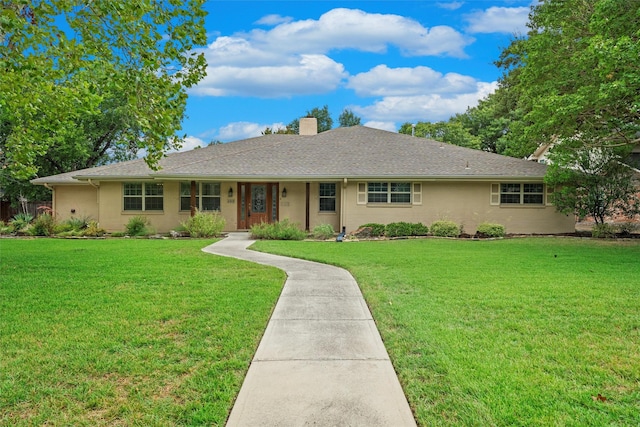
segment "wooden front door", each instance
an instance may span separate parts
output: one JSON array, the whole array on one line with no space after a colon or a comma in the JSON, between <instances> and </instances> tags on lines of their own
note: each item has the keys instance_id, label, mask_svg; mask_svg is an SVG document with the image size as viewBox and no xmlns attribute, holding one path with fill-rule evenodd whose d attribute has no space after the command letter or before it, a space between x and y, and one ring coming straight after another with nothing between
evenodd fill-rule
<instances>
[{"instance_id":1,"label":"wooden front door","mask_svg":"<svg viewBox=\"0 0 640 427\"><path fill-rule=\"evenodd\" d=\"M238 229L249 229L253 225L263 223L270 223L278 220L278 183L238 183L238 190L239 197L238 210Z\"/></svg>"}]
</instances>

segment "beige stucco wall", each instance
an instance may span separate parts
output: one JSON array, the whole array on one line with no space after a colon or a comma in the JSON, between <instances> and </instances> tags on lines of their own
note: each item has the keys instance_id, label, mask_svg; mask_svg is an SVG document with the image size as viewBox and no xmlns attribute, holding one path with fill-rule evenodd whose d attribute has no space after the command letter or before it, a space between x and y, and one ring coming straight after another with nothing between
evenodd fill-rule
<instances>
[{"instance_id":1,"label":"beige stucco wall","mask_svg":"<svg viewBox=\"0 0 640 427\"><path fill-rule=\"evenodd\" d=\"M490 202L491 182L466 182L426 181L421 183L422 205L381 205L357 204L357 182L349 182L345 187L342 182L336 182L336 213L319 213L319 182L311 182L309 197L309 226L311 230L318 224L331 224L337 232L344 225L348 231L353 231L363 224L371 222L386 224L399 221L418 222L428 225L437 220L446 219L462 224L466 233L474 234L479 223L490 222L504 224L508 233L539 234L552 234L573 232L575 228L574 217L558 214L553 206L492 206ZM164 181L164 211L158 212L123 211L122 182L98 182L99 190L89 185L57 186L54 190L54 207L57 217L62 220L72 216L71 209L75 209L75 216L95 218L106 231L123 231L130 218L136 215L145 215L158 233L167 233L189 217L189 212L180 211L179 181ZM306 184L302 182L279 182L279 220L288 219L304 228L305 222ZM221 186L221 213L226 221L225 231L237 230L237 208L238 198L236 182L223 182ZM283 188L287 188L287 197L283 198L281 193ZM233 197L228 197L229 188L233 189Z\"/></svg>"},{"instance_id":2,"label":"beige stucco wall","mask_svg":"<svg viewBox=\"0 0 640 427\"><path fill-rule=\"evenodd\" d=\"M178 226L189 218L190 211L180 211L180 181L168 181L163 183L164 207L163 211L123 211L123 205L122 182L100 182L100 225L108 231L123 231L130 218L137 215L143 215L147 217L156 231L160 233L166 233ZM221 184L221 214L226 220L225 231L237 230L236 182L226 182ZM232 198L227 197L229 186L235 190Z\"/></svg>"},{"instance_id":3,"label":"beige stucco wall","mask_svg":"<svg viewBox=\"0 0 640 427\"><path fill-rule=\"evenodd\" d=\"M363 224L370 222L386 224L399 221L418 222L428 225L437 220L450 220L462 225L465 233L474 234L479 224L485 221L505 225L507 233L528 234L553 234L575 232L575 222L573 217L557 213L553 206L533 206L529 207L519 206L492 206L490 202L491 182L460 182L432 181L422 183L422 205L357 205L357 182L349 183L346 189L344 223L348 231L353 231Z\"/></svg>"},{"instance_id":4,"label":"beige stucco wall","mask_svg":"<svg viewBox=\"0 0 640 427\"><path fill-rule=\"evenodd\" d=\"M63 221L73 217L85 219L99 220L98 206L99 206L98 192L96 188L88 184L80 184L76 185L62 185L53 187L53 208L57 221Z\"/></svg>"}]
</instances>

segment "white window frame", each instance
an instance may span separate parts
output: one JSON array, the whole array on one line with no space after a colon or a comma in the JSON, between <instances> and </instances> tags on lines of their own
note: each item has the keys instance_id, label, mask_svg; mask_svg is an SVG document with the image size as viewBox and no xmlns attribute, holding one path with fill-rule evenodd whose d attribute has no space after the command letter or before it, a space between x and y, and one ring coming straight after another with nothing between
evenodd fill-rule
<instances>
[{"instance_id":1,"label":"white window frame","mask_svg":"<svg viewBox=\"0 0 640 427\"><path fill-rule=\"evenodd\" d=\"M164 188L162 183L150 182L123 182L122 187L123 204L122 207L123 211L132 212L164 212ZM140 199L141 209L133 209L127 208L126 199ZM147 207L148 201L150 205L151 200L156 200L161 199L161 209L156 209ZM134 186L140 186L140 194L127 194L127 186ZM156 194L148 194L152 188L161 190Z\"/></svg>"},{"instance_id":2,"label":"white window frame","mask_svg":"<svg viewBox=\"0 0 640 427\"><path fill-rule=\"evenodd\" d=\"M363 205L382 206L392 205L393 206L399 206L422 205L422 184L418 182L402 181L370 181L368 182L361 182L357 183L357 204ZM393 201L393 195L409 195L409 201ZM384 195L384 201L370 201L370 194ZM403 184L408 186L406 191L394 191L393 187L399 184ZM370 185L374 185L379 184L384 191L370 191Z\"/></svg>"},{"instance_id":3,"label":"white window frame","mask_svg":"<svg viewBox=\"0 0 640 427\"><path fill-rule=\"evenodd\" d=\"M318 199L319 197L318 206L319 212L324 213L335 213L337 204L337 184L330 182L322 182L318 184ZM322 188L324 185L328 185L333 186L333 195L331 196L323 195ZM323 209L323 200L327 200L332 198L333 202L333 210L329 210Z\"/></svg>"},{"instance_id":4,"label":"white window frame","mask_svg":"<svg viewBox=\"0 0 640 427\"><path fill-rule=\"evenodd\" d=\"M490 204L509 207L510 206L528 206L535 207L549 205L549 194L546 186L544 183L536 182L502 182L500 183L491 183L491 193ZM518 202L503 202L503 196L505 195L518 196ZM526 201L526 195L539 196L540 201L535 203ZM524 191L528 185L542 186L541 191ZM505 186L510 186L512 190L518 185L518 191L504 191L510 188L505 188Z\"/></svg>"},{"instance_id":5,"label":"white window frame","mask_svg":"<svg viewBox=\"0 0 640 427\"><path fill-rule=\"evenodd\" d=\"M222 186L221 182L203 181L198 181L196 184L196 208L200 211L212 212L221 210L221 205L222 199L221 195L222 191ZM185 212L190 211L190 189L191 185L190 181L180 181L179 196L180 200L179 201L180 211ZM218 209L203 209L203 200L206 199L218 200ZM217 186L218 194L203 194L203 185L212 185ZM182 205L182 198L189 198L189 209L184 209ZM185 192L182 188L186 188Z\"/></svg>"}]
</instances>

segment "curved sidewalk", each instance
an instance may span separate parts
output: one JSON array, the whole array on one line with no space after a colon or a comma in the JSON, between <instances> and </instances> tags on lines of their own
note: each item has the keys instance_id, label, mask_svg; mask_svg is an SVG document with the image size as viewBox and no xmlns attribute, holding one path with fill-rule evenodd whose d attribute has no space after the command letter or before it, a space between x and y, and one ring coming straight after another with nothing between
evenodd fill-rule
<instances>
[{"instance_id":1,"label":"curved sidewalk","mask_svg":"<svg viewBox=\"0 0 640 427\"><path fill-rule=\"evenodd\" d=\"M288 277L230 415L226 426L416 426L415 421L377 329L360 291L353 277L343 269L323 264L246 250L253 242L247 233L230 233L228 237L202 250L209 253L237 258L277 267L285 271Z\"/></svg>"}]
</instances>

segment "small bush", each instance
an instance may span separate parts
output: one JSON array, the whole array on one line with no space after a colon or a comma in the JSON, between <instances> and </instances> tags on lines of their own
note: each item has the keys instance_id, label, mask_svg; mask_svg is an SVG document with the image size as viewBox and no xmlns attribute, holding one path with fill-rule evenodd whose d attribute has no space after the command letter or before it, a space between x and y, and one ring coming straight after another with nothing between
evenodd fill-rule
<instances>
[{"instance_id":1,"label":"small bush","mask_svg":"<svg viewBox=\"0 0 640 427\"><path fill-rule=\"evenodd\" d=\"M428 235L429 231L429 227L421 223L413 223L415 224L411 224L412 228L411 232L413 237L414 236L424 236Z\"/></svg>"},{"instance_id":2,"label":"small bush","mask_svg":"<svg viewBox=\"0 0 640 427\"><path fill-rule=\"evenodd\" d=\"M640 228L638 223L626 222L624 223L620 223L616 225L616 229L618 233L622 236L629 236L635 232Z\"/></svg>"},{"instance_id":3,"label":"small bush","mask_svg":"<svg viewBox=\"0 0 640 427\"><path fill-rule=\"evenodd\" d=\"M287 219L279 222L268 224L270 223L263 223L251 226L251 234L253 238L269 240L302 240L306 237L306 233L299 228L298 224L292 223Z\"/></svg>"},{"instance_id":4,"label":"small bush","mask_svg":"<svg viewBox=\"0 0 640 427\"><path fill-rule=\"evenodd\" d=\"M480 237L489 237L493 238L498 237L504 237L506 234L506 230L504 226L500 224L488 223L483 223L478 225L477 231L476 235Z\"/></svg>"},{"instance_id":5,"label":"small bush","mask_svg":"<svg viewBox=\"0 0 640 427\"><path fill-rule=\"evenodd\" d=\"M14 231L12 226L9 225L4 223L5 222L0 222L0 235L6 235L10 234Z\"/></svg>"},{"instance_id":6,"label":"small bush","mask_svg":"<svg viewBox=\"0 0 640 427\"><path fill-rule=\"evenodd\" d=\"M100 228L98 223L96 221L92 220L88 222L87 227L83 230L81 232L83 236L92 237L102 237L106 232L104 229Z\"/></svg>"},{"instance_id":7,"label":"small bush","mask_svg":"<svg viewBox=\"0 0 640 427\"><path fill-rule=\"evenodd\" d=\"M111 235L109 236L114 237L122 237L126 236L126 233L122 232L114 232L109 234Z\"/></svg>"},{"instance_id":8,"label":"small bush","mask_svg":"<svg viewBox=\"0 0 640 427\"><path fill-rule=\"evenodd\" d=\"M225 226L226 222L224 218L219 212L198 212L193 216L186 221L181 224L187 232L188 231L191 237L212 237L217 236L221 233Z\"/></svg>"},{"instance_id":9,"label":"small bush","mask_svg":"<svg viewBox=\"0 0 640 427\"><path fill-rule=\"evenodd\" d=\"M87 216L82 218L78 217L71 217L63 222L62 224L67 225L72 230L78 231L86 229L88 227L90 220Z\"/></svg>"},{"instance_id":10,"label":"small bush","mask_svg":"<svg viewBox=\"0 0 640 427\"><path fill-rule=\"evenodd\" d=\"M384 234L388 237L395 237L410 236L412 231L411 224L404 222L397 222L391 223L386 225Z\"/></svg>"},{"instance_id":11,"label":"small bush","mask_svg":"<svg viewBox=\"0 0 640 427\"><path fill-rule=\"evenodd\" d=\"M324 240L334 237L335 233L332 224L322 224L315 226L312 232L314 238Z\"/></svg>"},{"instance_id":12,"label":"small bush","mask_svg":"<svg viewBox=\"0 0 640 427\"><path fill-rule=\"evenodd\" d=\"M368 223L363 225L362 225L358 228L371 228L371 236L374 237L379 237L385 234L385 228L386 228L384 224L374 223Z\"/></svg>"},{"instance_id":13,"label":"small bush","mask_svg":"<svg viewBox=\"0 0 640 427\"><path fill-rule=\"evenodd\" d=\"M52 236L54 233L54 229L56 224L55 220L51 214L47 213L43 213L36 218L33 222L32 226L29 230L29 234L36 236Z\"/></svg>"},{"instance_id":14,"label":"small bush","mask_svg":"<svg viewBox=\"0 0 640 427\"><path fill-rule=\"evenodd\" d=\"M440 237L458 237L461 232L461 227L453 221L441 220L435 222L431 224L430 229L432 235Z\"/></svg>"},{"instance_id":15,"label":"small bush","mask_svg":"<svg viewBox=\"0 0 640 427\"><path fill-rule=\"evenodd\" d=\"M144 236L152 234L149 219L141 215L137 215L130 218L125 228L127 235L132 236Z\"/></svg>"},{"instance_id":16,"label":"small bush","mask_svg":"<svg viewBox=\"0 0 640 427\"><path fill-rule=\"evenodd\" d=\"M9 224L12 228L14 232L19 232L27 228L33 219L33 215L26 213L20 213L15 215Z\"/></svg>"},{"instance_id":17,"label":"small bush","mask_svg":"<svg viewBox=\"0 0 640 427\"><path fill-rule=\"evenodd\" d=\"M597 238L615 238L616 236L617 227L611 224L604 223L602 224L596 224L592 229L592 237Z\"/></svg>"}]
</instances>

